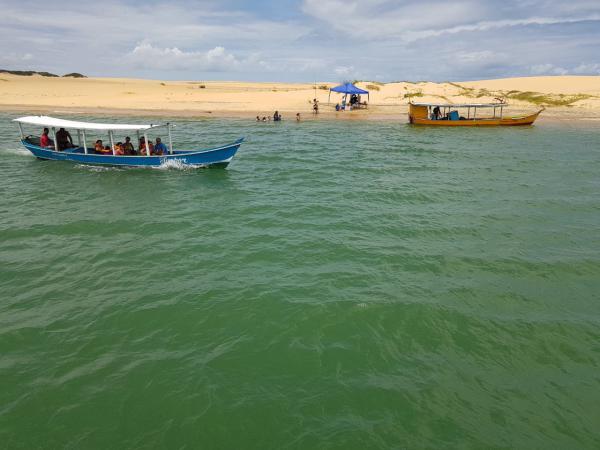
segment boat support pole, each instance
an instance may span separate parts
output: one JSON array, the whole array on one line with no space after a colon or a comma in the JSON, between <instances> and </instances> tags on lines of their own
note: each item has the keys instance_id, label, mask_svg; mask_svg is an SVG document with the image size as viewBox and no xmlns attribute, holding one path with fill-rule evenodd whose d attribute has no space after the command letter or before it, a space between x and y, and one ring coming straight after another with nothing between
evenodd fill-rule
<instances>
[{"instance_id":1,"label":"boat support pole","mask_svg":"<svg viewBox=\"0 0 600 450\"><path fill-rule=\"evenodd\" d=\"M147 156L150 156L150 152L149 147L147 133L144 133L144 137L146 152Z\"/></svg>"},{"instance_id":2,"label":"boat support pole","mask_svg":"<svg viewBox=\"0 0 600 450\"><path fill-rule=\"evenodd\" d=\"M168 133L169 149L169 154L173 154L172 139L171 130L171 126L169 122L167 125L168 129Z\"/></svg>"},{"instance_id":3,"label":"boat support pole","mask_svg":"<svg viewBox=\"0 0 600 450\"><path fill-rule=\"evenodd\" d=\"M52 129L52 130L54 142L54 148L57 152L58 151L58 147L56 137L56 131L54 126Z\"/></svg>"},{"instance_id":4,"label":"boat support pole","mask_svg":"<svg viewBox=\"0 0 600 450\"><path fill-rule=\"evenodd\" d=\"M82 130L83 138L83 143L84 153L87 154L88 154L87 144L86 141L86 137L85 130Z\"/></svg>"},{"instance_id":5,"label":"boat support pole","mask_svg":"<svg viewBox=\"0 0 600 450\"><path fill-rule=\"evenodd\" d=\"M78 147L79 147L83 146L81 144L81 130L77 130Z\"/></svg>"},{"instance_id":6,"label":"boat support pole","mask_svg":"<svg viewBox=\"0 0 600 450\"><path fill-rule=\"evenodd\" d=\"M25 138L22 124L19 121L18 124L20 132L21 140L24 140Z\"/></svg>"},{"instance_id":7,"label":"boat support pole","mask_svg":"<svg viewBox=\"0 0 600 450\"><path fill-rule=\"evenodd\" d=\"M114 142L113 131L111 130L109 130L109 138L111 146L111 148L113 156L115 155L115 149Z\"/></svg>"}]
</instances>

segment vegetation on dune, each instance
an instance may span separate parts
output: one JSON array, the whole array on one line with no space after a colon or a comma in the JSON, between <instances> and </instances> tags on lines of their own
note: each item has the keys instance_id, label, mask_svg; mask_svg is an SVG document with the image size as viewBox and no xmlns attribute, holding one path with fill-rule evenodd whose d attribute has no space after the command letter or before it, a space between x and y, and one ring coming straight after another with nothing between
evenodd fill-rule
<instances>
[{"instance_id":1,"label":"vegetation on dune","mask_svg":"<svg viewBox=\"0 0 600 450\"><path fill-rule=\"evenodd\" d=\"M29 76L38 75L46 77L58 77L58 75L47 72L30 71L26 71L8 70L0 69L0 73L5 73L13 75L24 76Z\"/></svg>"},{"instance_id":2,"label":"vegetation on dune","mask_svg":"<svg viewBox=\"0 0 600 450\"><path fill-rule=\"evenodd\" d=\"M0 73L3 73L20 76L30 76L37 75L45 77L59 77L59 75L47 72L41 71L30 71L10 70L0 69ZM86 76L80 73L73 72L63 75L63 77L72 78L87 78Z\"/></svg>"},{"instance_id":3,"label":"vegetation on dune","mask_svg":"<svg viewBox=\"0 0 600 450\"><path fill-rule=\"evenodd\" d=\"M328 91L329 89L330 88L326 85L319 85L318 88L319 90L323 90Z\"/></svg>"},{"instance_id":4,"label":"vegetation on dune","mask_svg":"<svg viewBox=\"0 0 600 450\"><path fill-rule=\"evenodd\" d=\"M368 84L366 87L367 90L380 91L380 86L375 84Z\"/></svg>"},{"instance_id":5,"label":"vegetation on dune","mask_svg":"<svg viewBox=\"0 0 600 450\"><path fill-rule=\"evenodd\" d=\"M486 89L477 89L468 87L455 83L449 82L448 84L460 89L459 95L471 98L481 98L483 97L502 98L530 103L539 106L559 107L570 106L579 101L594 98L594 96L587 94L575 94L571 95L563 94L544 93L529 91L520 91L516 90L506 91L490 91Z\"/></svg>"},{"instance_id":6,"label":"vegetation on dune","mask_svg":"<svg viewBox=\"0 0 600 450\"><path fill-rule=\"evenodd\" d=\"M579 101L593 98L593 95L583 94L575 94L571 95L559 94L546 94L528 91L524 92L518 91L510 91L505 94L506 98L511 99L528 102L540 106L553 106L557 107L562 106L570 106Z\"/></svg>"},{"instance_id":7,"label":"vegetation on dune","mask_svg":"<svg viewBox=\"0 0 600 450\"><path fill-rule=\"evenodd\" d=\"M452 103L448 97L441 95L433 95L432 93L431 97L439 98L447 102L448 103Z\"/></svg>"},{"instance_id":8,"label":"vegetation on dune","mask_svg":"<svg viewBox=\"0 0 600 450\"><path fill-rule=\"evenodd\" d=\"M418 91L412 92L408 92L405 94L404 94L403 98L408 99L406 98L410 99L424 96L423 92L420 90Z\"/></svg>"}]
</instances>

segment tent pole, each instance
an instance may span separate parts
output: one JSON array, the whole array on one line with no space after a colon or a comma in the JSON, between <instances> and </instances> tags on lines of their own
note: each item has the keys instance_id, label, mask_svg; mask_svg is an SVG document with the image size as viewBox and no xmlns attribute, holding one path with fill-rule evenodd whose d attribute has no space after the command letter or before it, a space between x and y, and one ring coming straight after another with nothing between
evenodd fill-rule
<instances>
[{"instance_id":1,"label":"tent pole","mask_svg":"<svg viewBox=\"0 0 600 450\"><path fill-rule=\"evenodd\" d=\"M86 137L85 130L81 130L81 131L83 135L83 143L84 153L87 154L88 154L87 144L86 141Z\"/></svg>"},{"instance_id":2,"label":"tent pole","mask_svg":"<svg viewBox=\"0 0 600 450\"><path fill-rule=\"evenodd\" d=\"M171 131L171 127L170 123L167 124L168 130L169 150L169 154L173 154L172 137Z\"/></svg>"},{"instance_id":3,"label":"tent pole","mask_svg":"<svg viewBox=\"0 0 600 450\"><path fill-rule=\"evenodd\" d=\"M113 131L111 130L109 130L109 138L111 146L111 148L113 156L116 154L115 151L114 140L113 135Z\"/></svg>"},{"instance_id":4,"label":"tent pole","mask_svg":"<svg viewBox=\"0 0 600 450\"><path fill-rule=\"evenodd\" d=\"M147 133L144 133L144 141L147 156L150 156L149 144L148 143Z\"/></svg>"}]
</instances>

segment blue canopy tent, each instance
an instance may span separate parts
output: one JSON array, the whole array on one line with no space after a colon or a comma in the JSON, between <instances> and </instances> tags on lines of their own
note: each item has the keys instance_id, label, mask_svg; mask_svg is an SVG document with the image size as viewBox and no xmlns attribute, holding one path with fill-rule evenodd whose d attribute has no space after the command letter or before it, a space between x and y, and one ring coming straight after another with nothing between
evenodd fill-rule
<instances>
[{"instance_id":1,"label":"blue canopy tent","mask_svg":"<svg viewBox=\"0 0 600 450\"><path fill-rule=\"evenodd\" d=\"M362 95L367 94L370 103L369 91L364 90L357 87L351 83L348 82L339 86L330 89L329 94L329 98L328 103L330 100L331 92L333 92L345 94L345 96L354 94L358 95Z\"/></svg>"}]
</instances>

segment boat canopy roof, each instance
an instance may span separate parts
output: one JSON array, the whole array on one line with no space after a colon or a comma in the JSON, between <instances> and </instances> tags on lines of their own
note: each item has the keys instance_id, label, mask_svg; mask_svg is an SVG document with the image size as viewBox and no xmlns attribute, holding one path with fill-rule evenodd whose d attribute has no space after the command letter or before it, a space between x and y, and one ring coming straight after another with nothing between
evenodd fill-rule
<instances>
[{"instance_id":1,"label":"boat canopy roof","mask_svg":"<svg viewBox=\"0 0 600 450\"><path fill-rule=\"evenodd\" d=\"M27 124L47 127L64 128L83 130L119 131L138 131L147 130L158 127L166 126L166 124L150 125L113 124L94 123L68 120L50 117L48 116L27 116L15 119L13 121Z\"/></svg>"},{"instance_id":2,"label":"boat canopy roof","mask_svg":"<svg viewBox=\"0 0 600 450\"><path fill-rule=\"evenodd\" d=\"M357 87L353 84L348 82L330 89L330 91L339 93L348 94L359 94L363 95L365 94L369 94L369 91L367 91Z\"/></svg>"},{"instance_id":3,"label":"boat canopy roof","mask_svg":"<svg viewBox=\"0 0 600 450\"><path fill-rule=\"evenodd\" d=\"M470 104L459 104L437 103L410 103L415 106L430 107L435 107L464 108L470 107L485 108L493 108L507 106L509 105L506 103L502 103L498 102L496 103L492 103L484 104L486 103L474 104L476 103Z\"/></svg>"}]
</instances>

